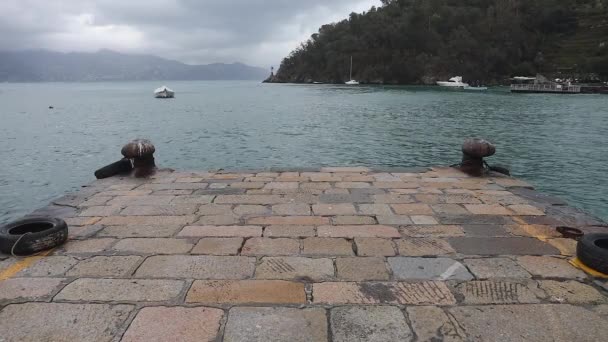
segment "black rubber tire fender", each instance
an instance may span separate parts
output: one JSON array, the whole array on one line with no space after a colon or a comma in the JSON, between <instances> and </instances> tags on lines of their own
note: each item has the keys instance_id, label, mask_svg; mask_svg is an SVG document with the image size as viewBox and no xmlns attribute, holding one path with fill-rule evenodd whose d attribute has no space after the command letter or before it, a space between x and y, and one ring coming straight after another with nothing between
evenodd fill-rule
<instances>
[{"instance_id":1,"label":"black rubber tire fender","mask_svg":"<svg viewBox=\"0 0 608 342\"><path fill-rule=\"evenodd\" d=\"M577 257L582 263L592 269L605 274L608 274L608 234L599 233L601 234L586 234L580 239L577 245Z\"/></svg>"},{"instance_id":2,"label":"black rubber tire fender","mask_svg":"<svg viewBox=\"0 0 608 342\"><path fill-rule=\"evenodd\" d=\"M0 250L2 253L20 255L30 255L45 250L53 248L64 243L68 237L68 227L65 221L59 218L39 217L30 217L11 222L0 227Z\"/></svg>"}]
</instances>

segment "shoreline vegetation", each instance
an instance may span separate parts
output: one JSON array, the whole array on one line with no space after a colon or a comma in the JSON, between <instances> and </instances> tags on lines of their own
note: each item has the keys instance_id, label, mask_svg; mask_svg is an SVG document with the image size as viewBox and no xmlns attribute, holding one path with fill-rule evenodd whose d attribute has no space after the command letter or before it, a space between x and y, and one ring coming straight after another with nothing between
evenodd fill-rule
<instances>
[{"instance_id":1,"label":"shoreline vegetation","mask_svg":"<svg viewBox=\"0 0 608 342\"><path fill-rule=\"evenodd\" d=\"M542 74L549 77L578 79L583 82L608 80L608 19L608 0L580 0L567 2L558 0L464 0L456 2L448 0L382 0L382 5L361 14L352 13L348 19L323 26L282 61L279 69L264 81L270 83L323 83L340 84L348 80L350 55L354 58L353 77L363 84L411 85L429 85L456 75L462 75L465 80L491 85L506 84L509 77Z\"/></svg>"}]
</instances>

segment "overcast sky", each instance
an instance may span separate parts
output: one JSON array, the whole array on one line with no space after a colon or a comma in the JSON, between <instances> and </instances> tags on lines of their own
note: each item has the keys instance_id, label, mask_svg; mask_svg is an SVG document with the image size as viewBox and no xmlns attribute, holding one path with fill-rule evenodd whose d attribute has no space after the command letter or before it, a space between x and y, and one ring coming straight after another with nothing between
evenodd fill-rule
<instances>
[{"instance_id":1,"label":"overcast sky","mask_svg":"<svg viewBox=\"0 0 608 342\"><path fill-rule=\"evenodd\" d=\"M301 42L309 38L321 25L346 18L352 12L361 12L380 4L380 0L0 0L0 50L31 49L41 48L62 51L96 51L103 48L130 53L149 53L189 63L233 62L237 61L264 67L275 65Z\"/></svg>"}]
</instances>

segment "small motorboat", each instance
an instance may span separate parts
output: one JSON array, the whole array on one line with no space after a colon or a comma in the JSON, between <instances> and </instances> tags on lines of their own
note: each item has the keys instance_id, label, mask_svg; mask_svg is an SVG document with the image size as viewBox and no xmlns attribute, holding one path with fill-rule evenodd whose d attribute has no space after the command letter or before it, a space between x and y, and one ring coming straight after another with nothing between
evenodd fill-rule
<instances>
[{"instance_id":1,"label":"small motorboat","mask_svg":"<svg viewBox=\"0 0 608 342\"><path fill-rule=\"evenodd\" d=\"M359 85L360 83L358 81L354 80L351 80L344 83L347 85Z\"/></svg>"},{"instance_id":2,"label":"small motorboat","mask_svg":"<svg viewBox=\"0 0 608 342\"><path fill-rule=\"evenodd\" d=\"M174 98L175 92L171 89L166 86L161 86L163 87L157 88L154 92L155 98Z\"/></svg>"},{"instance_id":3,"label":"small motorboat","mask_svg":"<svg viewBox=\"0 0 608 342\"><path fill-rule=\"evenodd\" d=\"M460 76L456 76L451 78L450 77L449 81L439 81L435 83L440 86L445 87L462 88L467 87L470 85L467 83L462 82L462 77Z\"/></svg>"}]
</instances>

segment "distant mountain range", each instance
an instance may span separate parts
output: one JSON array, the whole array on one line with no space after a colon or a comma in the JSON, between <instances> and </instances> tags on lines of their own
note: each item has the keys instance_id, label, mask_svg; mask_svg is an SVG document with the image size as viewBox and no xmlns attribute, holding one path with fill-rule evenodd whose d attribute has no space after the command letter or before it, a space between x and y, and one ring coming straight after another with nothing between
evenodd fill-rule
<instances>
[{"instance_id":1,"label":"distant mountain range","mask_svg":"<svg viewBox=\"0 0 608 342\"><path fill-rule=\"evenodd\" d=\"M46 82L59 81L66 82L89 81L122 81L145 80L261 80L268 76L269 72L264 69L239 63L228 64L220 63L205 65L191 65L150 55L138 55L124 54L104 49L94 53L63 53L44 50L28 50L26 51L0 51L0 82Z\"/></svg>"}]
</instances>

